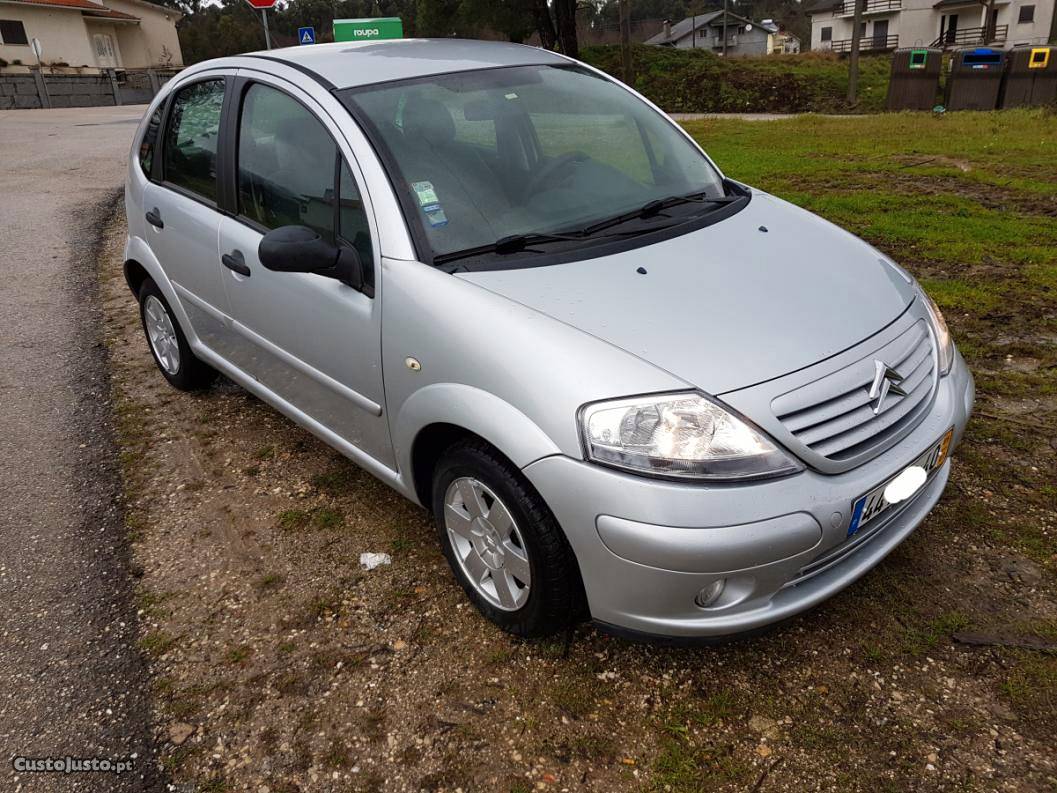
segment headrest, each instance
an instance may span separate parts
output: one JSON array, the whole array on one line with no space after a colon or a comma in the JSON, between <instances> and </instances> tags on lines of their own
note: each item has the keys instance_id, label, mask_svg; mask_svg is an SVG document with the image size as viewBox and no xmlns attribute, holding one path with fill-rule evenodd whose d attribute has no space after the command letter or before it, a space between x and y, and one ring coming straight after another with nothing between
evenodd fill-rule
<instances>
[{"instance_id":1,"label":"headrest","mask_svg":"<svg viewBox=\"0 0 1057 793\"><path fill-rule=\"evenodd\" d=\"M280 120L277 130L280 139L309 151L326 150L332 145L329 135L321 123L311 116L298 114L298 115Z\"/></svg>"},{"instance_id":2,"label":"headrest","mask_svg":"<svg viewBox=\"0 0 1057 793\"><path fill-rule=\"evenodd\" d=\"M413 97L408 100L403 112L403 129L405 137L409 139L421 137L434 146L444 145L453 141L455 136L455 125L450 113L442 103L436 100L422 97Z\"/></svg>"}]
</instances>

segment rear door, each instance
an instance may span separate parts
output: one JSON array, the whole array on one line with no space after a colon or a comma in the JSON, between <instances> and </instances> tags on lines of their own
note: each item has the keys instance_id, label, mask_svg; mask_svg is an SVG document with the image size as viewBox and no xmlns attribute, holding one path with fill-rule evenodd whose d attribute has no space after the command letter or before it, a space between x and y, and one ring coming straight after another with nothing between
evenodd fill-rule
<instances>
[{"instance_id":1,"label":"rear door","mask_svg":"<svg viewBox=\"0 0 1057 793\"><path fill-rule=\"evenodd\" d=\"M229 330L223 321L227 306L217 251L221 214L218 208L218 162L222 109L234 72L203 75L175 90L164 117L160 158L152 165L152 180L144 192L145 238L172 284L191 324L190 330L209 348L224 356Z\"/></svg>"},{"instance_id":2,"label":"rear door","mask_svg":"<svg viewBox=\"0 0 1057 793\"><path fill-rule=\"evenodd\" d=\"M236 348L230 353L234 363L250 373L277 396L386 466L394 466L385 416L380 355L380 307L374 297L378 269L376 231L358 167L336 124L305 92L279 78L264 76L239 79L229 109L235 115L227 129L234 136L235 212L220 222L220 253L229 263L223 278L229 301ZM275 272L263 268L258 257L259 244L266 231L288 225L306 225L337 245L355 248L365 266L366 288L358 291L333 278L315 274Z\"/></svg>"}]
</instances>

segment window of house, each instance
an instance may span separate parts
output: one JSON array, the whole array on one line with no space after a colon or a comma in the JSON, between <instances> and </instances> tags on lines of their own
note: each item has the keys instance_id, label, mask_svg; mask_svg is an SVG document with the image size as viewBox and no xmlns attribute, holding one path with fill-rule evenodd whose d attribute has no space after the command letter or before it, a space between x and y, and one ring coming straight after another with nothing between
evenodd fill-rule
<instances>
[{"instance_id":1,"label":"window of house","mask_svg":"<svg viewBox=\"0 0 1057 793\"><path fill-rule=\"evenodd\" d=\"M269 230L288 225L308 226L332 243L335 238L335 186L337 170L337 147L323 124L301 104L285 93L262 84L254 84L246 93L241 114L238 153L238 185L240 214Z\"/></svg>"},{"instance_id":2,"label":"window of house","mask_svg":"<svg viewBox=\"0 0 1057 793\"><path fill-rule=\"evenodd\" d=\"M162 113L160 106L151 117L140 144L139 153L139 159L140 165L144 173L149 177L151 174L158 132L161 122Z\"/></svg>"},{"instance_id":3,"label":"window of house","mask_svg":"<svg viewBox=\"0 0 1057 793\"><path fill-rule=\"evenodd\" d=\"M164 180L214 202L217 196L216 164L217 146L225 85L221 78L194 83L179 90L173 100L166 132L164 154Z\"/></svg>"},{"instance_id":4,"label":"window of house","mask_svg":"<svg viewBox=\"0 0 1057 793\"><path fill-rule=\"evenodd\" d=\"M1019 8L1019 14L1018 23L1032 23L1034 20L1035 5L1024 5Z\"/></svg>"},{"instance_id":5,"label":"window of house","mask_svg":"<svg viewBox=\"0 0 1057 793\"><path fill-rule=\"evenodd\" d=\"M0 20L0 44L9 45L28 45L28 38L22 21L16 20Z\"/></svg>"},{"instance_id":6,"label":"window of house","mask_svg":"<svg viewBox=\"0 0 1057 793\"><path fill-rule=\"evenodd\" d=\"M820 37L821 41L832 41L832 27L822 27L820 33Z\"/></svg>"}]
</instances>

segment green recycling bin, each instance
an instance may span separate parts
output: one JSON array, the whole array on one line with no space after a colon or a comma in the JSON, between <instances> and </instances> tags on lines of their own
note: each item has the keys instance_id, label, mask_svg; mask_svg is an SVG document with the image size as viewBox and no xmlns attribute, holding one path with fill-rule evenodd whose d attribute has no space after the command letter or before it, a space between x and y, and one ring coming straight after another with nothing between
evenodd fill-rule
<instances>
[{"instance_id":1,"label":"green recycling bin","mask_svg":"<svg viewBox=\"0 0 1057 793\"><path fill-rule=\"evenodd\" d=\"M893 54L890 78L887 97L887 109L891 111L908 110L931 110L937 103L941 71L942 50L937 48L902 48L896 50Z\"/></svg>"},{"instance_id":2,"label":"green recycling bin","mask_svg":"<svg viewBox=\"0 0 1057 793\"><path fill-rule=\"evenodd\" d=\"M1007 108L1053 104L1057 103L1057 47L1041 46L1018 46L1009 51L1000 102L1000 107Z\"/></svg>"},{"instance_id":3,"label":"green recycling bin","mask_svg":"<svg viewBox=\"0 0 1057 793\"><path fill-rule=\"evenodd\" d=\"M946 109L951 110L991 110L997 107L1005 65L1006 51L985 47L957 49L952 55L946 89Z\"/></svg>"}]
</instances>

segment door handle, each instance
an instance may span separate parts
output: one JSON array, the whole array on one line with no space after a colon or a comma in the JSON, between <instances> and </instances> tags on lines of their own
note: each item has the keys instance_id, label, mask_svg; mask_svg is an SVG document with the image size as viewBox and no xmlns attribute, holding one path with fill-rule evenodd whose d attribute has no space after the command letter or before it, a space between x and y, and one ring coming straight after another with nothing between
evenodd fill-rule
<instances>
[{"instance_id":1,"label":"door handle","mask_svg":"<svg viewBox=\"0 0 1057 793\"><path fill-rule=\"evenodd\" d=\"M158 209L155 208L145 213L145 218L147 222L159 229L164 228L164 223Z\"/></svg>"},{"instance_id":2,"label":"door handle","mask_svg":"<svg viewBox=\"0 0 1057 793\"><path fill-rule=\"evenodd\" d=\"M251 275L251 270L246 264L242 253L237 249L228 254L223 254L221 258L222 263L229 269L243 276L248 277Z\"/></svg>"}]
</instances>

